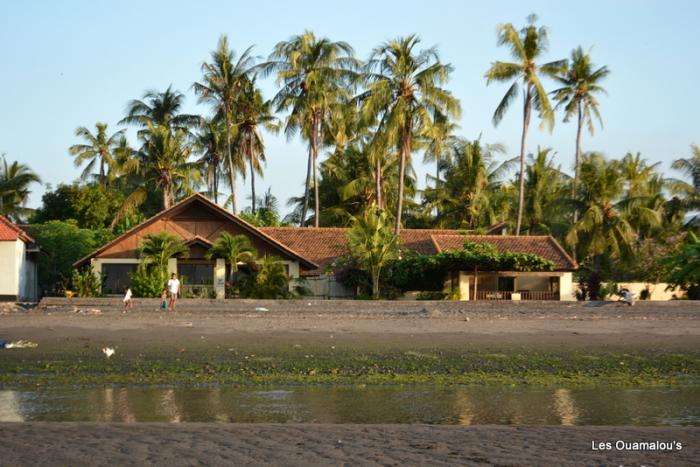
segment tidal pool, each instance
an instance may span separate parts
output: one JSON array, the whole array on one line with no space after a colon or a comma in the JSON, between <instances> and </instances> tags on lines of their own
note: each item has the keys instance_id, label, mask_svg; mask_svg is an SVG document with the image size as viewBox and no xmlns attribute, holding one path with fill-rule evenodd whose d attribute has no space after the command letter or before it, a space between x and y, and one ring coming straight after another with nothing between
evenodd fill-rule
<instances>
[{"instance_id":1,"label":"tidal pool","mask_svg":"<svg viewBox=\"0 0 700 467\"><path fill-rule=\"evenodd\" d=\"M0 421L159 422L381 423L483 424L691 426L700 426L700 389L692 387L673 389L565 388L551 389L456 386L452 387L411 386L361 387L290 386L270 388L217 386L204 388L178 387L123 387L28 390L0 389Z\"/></svg>"}]
</instances>

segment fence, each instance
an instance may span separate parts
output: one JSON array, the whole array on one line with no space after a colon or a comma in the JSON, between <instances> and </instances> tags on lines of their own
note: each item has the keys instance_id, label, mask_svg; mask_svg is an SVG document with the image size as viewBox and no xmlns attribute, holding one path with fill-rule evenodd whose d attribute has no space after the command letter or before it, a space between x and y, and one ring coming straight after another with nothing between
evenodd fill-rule
<instances>
[{"instance_id":1,"label":"fence","mask_svg":"<svg viewBox=\"0 0 700 467\"><path fill-rule=\"evenodd\" d=\"M491 291L477 290L475 300L484 300L507 301L512 300L512 294L515 292L505 291ZM559 300L560 298L558 292L543 291L523 291L519 292L521 300ZM474 296L473 292L471 296Z\"/></svg>"},{"instance_id":2,"label":"fence","mask_svg":"<svg viewBox=\"0 0 700 467\"><path fill-rule=\"evenodd\" d=\"M321 298L325 299L334 298L354 298L354 291L350 290L340 283L332 276L323 276L319 277L310 277L300 280L296 280L292 282L292 285L302 286L308 289L311 293L310 298Z\"/></svg>"}]
</instances>

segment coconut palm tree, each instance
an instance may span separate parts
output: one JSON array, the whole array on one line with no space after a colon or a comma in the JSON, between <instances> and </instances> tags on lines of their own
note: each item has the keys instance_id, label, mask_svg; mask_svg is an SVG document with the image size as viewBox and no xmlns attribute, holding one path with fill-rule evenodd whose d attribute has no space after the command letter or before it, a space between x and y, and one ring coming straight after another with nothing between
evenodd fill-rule
<instances>
[{"instance_id":1,"label":"coconut palm tree","mask_svg":"<svg viewBox=\"0 0 700 467\"><path fill-rule=\"evenodd\" d=\"M248 290L248 296L252 298L271 299L285 298L289 296L289 278L284 264L276 256L264 255L258 262L253 276L254 282L252 285L252 290Z\"/></svg>"},{"instance_id":2,"label":"coconut palm tree","mask_svg":"<svg viewBox=\"0 0 700 467\"><path fill-rule=\"evenodd\" d=\"M229 280L230 284L234 284L237 272L239 263L243 263L251 265L255 263L257 256L257 252L246 235L233 235L227 232L223 232L216 240L213 245L206 254L206 258L210 260L215 257L220 257L226 260L230 266L230 275Z\"/></svg>"},{"instance_id":3,"label":"coconut palm tree","mask_svg":"<svg viewBox=\"0 0 700 467\"><path fill-rule=\"evenodd\" d=\"M129 102L127 106L127 116L118 123L121 125L135 125L145 129L149 124L154 127L164 125L176 130L188 130L201 124L202 120L200 116L196 115L180 113L185 97L181 92L172 89L172 84L163 92L159 92L154 90L150 90L146 92L141 100L136 99Z\"/></svg>"},{"instance_id":4,"label":"coconut palm tree","mask_svg":"<svg viewBox=\"0 0 700 467\"><path fill-rule=\"evenodd\" d=\"M260 91L256 86L254 77L247 82L238 102L239 121L237 127L235 146L241 154L243 160L248 162L250 171L251 183L252 214L254 215L256 211L255 174L263 175L262 163L266 161L264 140L260 131L260 127L275 133L279 130L278 120L271 112L269 102L264 100Z\"/></svg>"},{"instance_id":5,"label":"coconut palm tree","mask_svg":"<svg viewBox=\"0 0 700 467\"><path fill-rule=\"evenodd\" d=\"M252 47L247 48L237 59L235 52L230 49L226 35L221 35L216 50L211 52L211 62L204 62L201 67L203 75L202 82L195 82L193 86L195 93L199 98L199 102L209 103L214 107L217 118L224 122L224 137L226 152L225 152L231 195L230 201L233 214L237 213L236 186L236 175L244 169L245 162L239 157L234 156L234 142L238 112L237 103L250 79L249 75L255 63L255 58L251 55Z\"/></svg>"},{"instance_id":6,"label":"coconut palm tree","mask_svg":"<svg viewBox=\"0 0 700 467\"><path fill-rule=\"evenodd\" d=\"M454 133L459 127L459 125L450 120L444 115L438 112L433 119L433 125L426 134L426 147L423 161L426 163L434 162L436 167L435 178L436 189L440 180L441 163L450 157L450 151L457 139Z\"/></svg>"},{"instance_id":7,"label":"coconut palm tree","mask_svg":"<svg viewBox=\"0 0 700 467\"><path fill-rule=\"evenodd\" d=\"M221 166L226 154L226 148L224 143L225 135L225 129L223 124L219 121L215 119L207 119L195 137L194 148L200 155L198 162L202 166L203 174L206 180L208 195L213 198L214 202L218 204L219 186Z\"/></svg>"},{"instance_id":8,"label":"coconut palm tree","mask_svg":"<svg viewBox=\"0 0 700 467\"><path fill-rule=\"evenodd\" d=\"M696 144L691 144L691 156L686 158L680 158L673 161L672 168L680 172L684 175L690 178L690 182L679 180L672 180L671 186L674 191L682 196L683 206L690 211L696 211L700 210L700 147ZM696 215L691 218L690 224L700 224L700 215Z\"/></svg>"},{"instance_id":9,"label":"coconut palm tree","mask_svg":"<svg viewBox=\"0 0 700 467\"><path fill-rule=\"evenodd\" d=\"M582 156L580 178L575 203L582 215L566 235L566 242L571 246L577 245L578 250L584 253L583 257L598 259L604 254L613 259L619 258L630 252L634 236L634 231L623 211L623 206L620 202L625 188L624 180L618 163L606 159L599 153L589 153Z\"/></svg>"},{"instance_id":10,"label":"coconut palm tree","mask_svg":"<svg viewBox=\"0 0 700 467\"><path fill-rule=\"evenodd\" d=\"M74 145L69 148L69 154L75 157L74 162L76 167L80 166L87 161L88 163L80 176L84 179L88 178L94 170L95 165L99 165L99 173L98 178L100 185L105 188L107 180L107 171L111 169L114 164L115 152L123 138L124 130L120 130L108 136L107 128L107 124L99 122L95 123L96 133L93 134L90 130L85 127L78 127L75 131L75 136L82 138L86 141L86 144L78 144Z\"/></svg>"},{"instance_id":11,"label":"coconut palm tree","mask_svg":"<svg viewBox=\"0 0 700 467\"><path fill-rule=\"evenodd\" d=\"M314 187L314 198L315 226L319 227L320 217L320 200L317 173L319 150L324 139L323 134L333 116L343 111L343 102L349 101L351 88L359 63L353 56L354 52L351 46L345 42L334 42L326 38L317 38L311 30L277 44L266 62L260 66L265 76L275 72L281 88L273 99L273 104L278 112L289 110L284 126L285 132L290 138L298 132L309 142L309 152L305 188L304 203L301 215L300 225L304 224L309 203L311 182Z\"/></svg>"},{"instance_id":12,"label":"coconut palm tree","mask_svg":"<svg viewBox=\"0 0 700 467\"><path fill-rule=\"evenodd\" d=\"M551 148L538 148L536 155L530 155L530 161L526 168L525 183L525 219L523 224L527 229L529 234L563 234L565 226L571 221L567 217L567 203L570 193L568 189L570 177L563 173L560 166L554 165L555 154Z\"/></svg>"},{"instance_id":13,"label":"coconut palm tree","mask_svg":"<svg viewBox=\"0 0 700 467\"><path fill-rule=\"evenodd\" d=\"M571 60L557 72L554 78L562 86L552 92L553 98L557 103L554 109L563 108L564 112L564 122L568 122L572 117L576 116L577 125L575 155L574 190L578 181L581 150L581 136L583 125L587 126L591 136L594 132L594 118L598 121L602 129L603 123L599 110L599 105L596 95L606 92L600 83L611 73L605 65L596 69L591 61L590 52L586 54L580 46L571 52ZM577 219L577 212L574 210L574 224Z\"/></svg>"},{"instance_id":14,"label":"coconut palm tree","mask_svg":"<svg viewBox=\"0 0 700 467\"><path fill-rule=\"evenodd\" d=\"M539 65L537 62L546 51L548 44L546 28L534 25L537 19L536 15L529 15L528 24L518 32L511 23L498 25L498 45L508 47L515 62L495 61L486 73L487 85L493 82L513 82L497 107L492 118L494 125L497 126L518 94L521 86L523 91L523 121L521 139L518 204L516 235L520 235L524 202L524 186L526 151L526 140L533 107L538 110L542 123L552 130L554 123L554 114L546 92L540 80L540 75L553 77L566 63L565 59Z\"/></svg>"},{"instance_id":15,"label":"coconut palm tree","mask_svg":"<svg viewBox=\"0 0 700 467\"><path fill-rule=\"evenodd\" d=\"M397 149L399 158L398 199L394 230L396 234L400 233L404 200L405 174L406 165L412 153L414 140L420 136L425 136L434 125L433 117L438 113L447 117L458 118L460 114L460 106L458 100L448 91L440 87L448 81L452 68L450 64L441 63L435 47L418 51L417 46L421 41L415 34L387 42L374 49L365 67L364 78L367 90L362 97L362 113L367 120L375 118L379 123L377 132L386 144Z\"/></svg>"},{"instance_id":16,"label":"coconut palm tree","mask_svg":"<svg viewBox=\"0 0 700 467\"><path fill-rule=\"evenodd\" d=\"M398 257L399 251L399 236L392 232L390 219L385 211L379 211L375 205L371 205L363 216L353 217L351 229L347 232L350 254L360 267L370 273L372 281L372 297L377 300L380 295L379 285L381 272L390 262Z\"/></svg>"},{"instance_id":17,"label":"coconut palm tree","mask_svg":"<svg viewBox=\"0 0 700 467\"><path fill-rule=\"evenodd\" d=\"M0 215L3 215L15 222L20 222L29 210L24 207L30 193L30 185L34 183L41 183L41 178L26 165L15 161L9 164L4 153L2 155L2 164L0 164Z\"/></svg>"},{"instance_id":18,"label":"coconut palm tree","mask_svg":"<svg viewBox=\"0 0 700 467\"><path fill-rule=\"evenodd\" d=\"M168 263L169 259L178 255L186 258L189 254L189 248L178 238L168 232L164 231L156 234L149 234L145 235L138 249L140 255L144 264L151 264L155 266L160 276L160 282L164 285L166 280Z\"/></svg>"},{"instance_id":19,"label":"coconut palm tree","mask_svg":"<svg viewBox=\"0 0 700 467\"><path fill-rule=\"evenodd\" d=\"M424 190L425 206L429 211L437 208L436 225L443 228L466 228L473 229L495 223L497 218L493 197L500 188L504 176L514 163L513 159L500 163L494 160L495 156L504 152L503 146L497 144L491 145L482 144L479 140L471 141L456 139L450 150L452 157L441 162L441 171L444 175L444 180L437 187Z\"/></svg>"}]
</instances>

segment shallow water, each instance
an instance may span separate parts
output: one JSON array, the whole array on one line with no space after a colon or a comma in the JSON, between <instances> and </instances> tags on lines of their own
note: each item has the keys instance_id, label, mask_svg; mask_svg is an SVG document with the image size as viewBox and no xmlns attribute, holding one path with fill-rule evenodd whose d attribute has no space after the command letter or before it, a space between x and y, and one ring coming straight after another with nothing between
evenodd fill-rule
<instances>
[{"instance_id":1,"label":"shallow water","mask_svg":"<svg viewBox=\"0 0 700 467\"><path fill-rule=\"evenodd\" d=\"M201 388L143 387L30 390L0 390L0 421L83 421L106 422L266 422L289 423L389 423L472 424L622 425L700 426L700 391L696 388L666 389L627 389L605 388L579 389L543 389L521 388L401 386L379 387L313 387L295 386L270 389L255 387L223 387Z\"/></svg>"}]
</instances>

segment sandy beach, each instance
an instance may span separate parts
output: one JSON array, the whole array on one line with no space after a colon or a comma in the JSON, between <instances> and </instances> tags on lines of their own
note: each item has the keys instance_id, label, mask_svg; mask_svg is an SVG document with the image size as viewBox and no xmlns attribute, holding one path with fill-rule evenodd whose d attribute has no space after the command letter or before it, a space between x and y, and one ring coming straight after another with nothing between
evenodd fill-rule
<instances>
[{"instance_id":1,"label":"sandy beach","mask_svg":"<svg viewBox=\"0 0 700 467\"><path fill-rule=\"evenodd\" d=\"M496 466L567 465L614 465L685 466L695 465L700 455L700 428L686 428L482 426L470 427L414 425L351 425L199 424L144 424L0 423L0 456L3 465L91 465L96 466L119 465L290 465L473 465ZM591 442L619 442L658 441L682 443L682 450L593 451Z\"/></svg>"}]
</instances>

